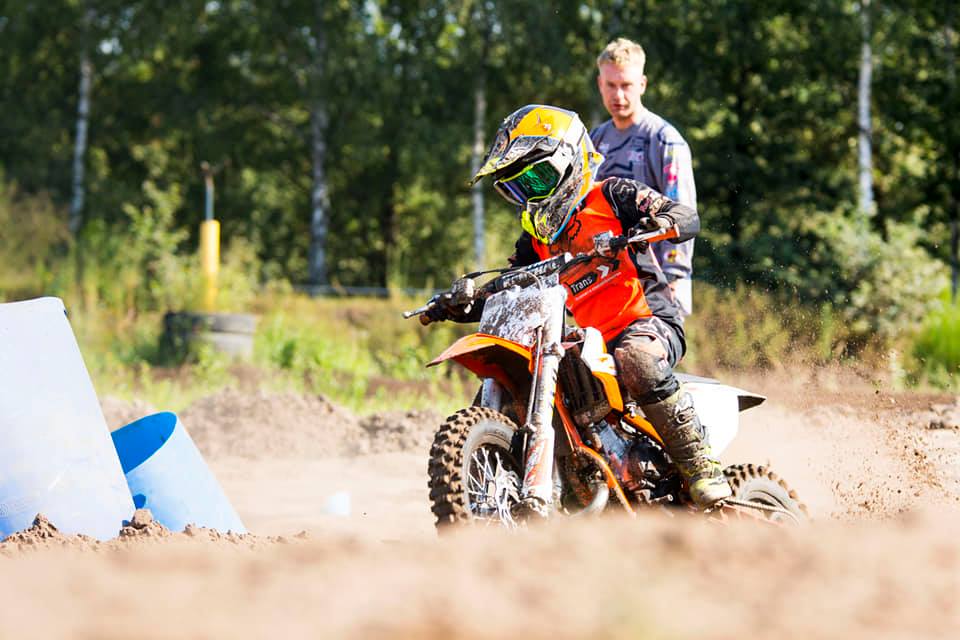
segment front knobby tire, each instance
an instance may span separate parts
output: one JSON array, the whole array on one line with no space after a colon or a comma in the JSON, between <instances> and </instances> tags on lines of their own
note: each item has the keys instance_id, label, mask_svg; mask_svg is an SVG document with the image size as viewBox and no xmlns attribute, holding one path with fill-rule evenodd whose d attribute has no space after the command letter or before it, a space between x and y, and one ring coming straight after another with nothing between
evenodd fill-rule
<instances>
[{"instance_id":1,"label":"front knobby tire","mask_svg":"<svg viewBox=\"0 0 960 640\"><path fill-rule=\"evenodd\" d=\"M482 521L499 523L510 519L509 508L517 501L523 470L521 453L517 444L518 425L506 416L490 408L473 406L458 411L446 419L437 431L430 452L428 469L431 509L435 517L438 530L454 525Z\"/></svg>"},{"instance_id":2,"label":"front knobby tire","mask_svg":"<svg viewBox=\"0 0 960 640\"><path fill-rule=\"evenodd\" d=\"M736 499L782 508L788 511L802 523L810 520L807 506L799 500L797 493L788 486L784 480L766 466L750 464L741 464L727 467L724 472ZM793 523L788 517L774 513L767 516L771 521L787 523Z\"/></svg>"}]
</instances>

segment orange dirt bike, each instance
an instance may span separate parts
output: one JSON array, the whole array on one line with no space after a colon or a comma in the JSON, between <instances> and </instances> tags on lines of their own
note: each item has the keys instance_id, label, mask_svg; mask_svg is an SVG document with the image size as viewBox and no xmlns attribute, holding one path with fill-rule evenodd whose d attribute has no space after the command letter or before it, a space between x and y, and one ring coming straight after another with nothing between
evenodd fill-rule
<instances>
[{"instance_id":1,"label":"orange dirt bike","mask_svg":"<svg viewBox=\"0 0 960 640\"><path fill-rule=\"evenodd\" d=\"M590 263L596 266L596 277L603 277L605 264L628 249L676 236L676 229L614 237L609 231L594 238L594 251L574 256L567 253L528 266L467 274L420 309L404 313L407 318L417 315L428 325L427 313L437 305L465 310L484 300L478 332L458 340L428 365L454 360L484 380L473 406L455 412L438 429L430 453L428 472L431 502L438 527L475 520L512 526L530 515L591 514L617 507L631 514L644 504L693 508L683 481L665 453L660 436L635 404L627 399L618 381L614 360L597 329L564 326L567 289L559 280L569 268ZM786 484L765 466L734 465L724 469L734 495L712 510L722 516L735 510L775 522L798 522L806 518L806 509ZM761 404L766 398L710 379L677 374L692 396L713 454L721 453L737 434L739 412ZM480 286L476 279L487 274L499 274Z\"/></svg>"}]
</instances>

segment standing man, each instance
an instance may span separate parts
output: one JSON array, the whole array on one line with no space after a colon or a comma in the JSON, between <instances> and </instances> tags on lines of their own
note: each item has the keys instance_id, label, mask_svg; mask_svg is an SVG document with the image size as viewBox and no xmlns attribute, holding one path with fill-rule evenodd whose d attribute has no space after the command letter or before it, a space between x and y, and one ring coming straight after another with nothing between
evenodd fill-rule
<instances>
[{"instance_id":1,"label":"standing man","mask_svg":"<svg viewBox=\"0 0 960 640\"><path fill-rule=\"evenodd\" d=\"M591 131L590 136L596 148L606 158L598 173L598 178L621 177L633 179L648 185L672 200L696 209L696 194L690 149L680 133L667 121L643 107L641 99L647 87L647 78L644 74L645 52L639 44L624 38L618 38L607 45L597 59L599 92L611 119ZM659 243L653 247L684 316L692 313L692 291L691 280L694 239L679 244Z\"/></svg>"}]
</instances>

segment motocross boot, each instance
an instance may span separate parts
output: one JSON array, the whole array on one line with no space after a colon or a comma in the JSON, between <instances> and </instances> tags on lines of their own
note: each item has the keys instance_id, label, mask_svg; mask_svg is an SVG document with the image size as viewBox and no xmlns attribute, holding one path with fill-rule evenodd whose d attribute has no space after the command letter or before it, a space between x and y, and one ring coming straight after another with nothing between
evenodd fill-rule
<instances>
[{"instance_id":1,"label":"motocross boot","mask_svg":"<svg viewBox=\"0 0 960 640\"><path fill-rule=\"evenodd\" d=\"M688 484L691 498L698 507L706 509L731 496L732 492L719 462L711 458L710 448L703 440L703 432L690 395L682 387L676 393L659 402L642 406L642 410L664 442L664 448Z\"/></svg>"}]
</instances>

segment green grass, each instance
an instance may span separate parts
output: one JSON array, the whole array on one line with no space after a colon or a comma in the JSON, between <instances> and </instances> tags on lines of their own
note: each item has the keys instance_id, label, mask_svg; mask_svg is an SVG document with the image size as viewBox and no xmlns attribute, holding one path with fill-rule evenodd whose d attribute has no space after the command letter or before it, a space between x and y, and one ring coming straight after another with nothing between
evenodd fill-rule
<instances>
[{"instance_id":1,"label":"green grass","mask_svg":"<svg viewBox=\"0 0 960 640\"><path fill-rule=\"evenodd\" d=\"M683 366L708 374L716 370L762 370L779 369L796 365L807 366L841 362L873 356L853 347L851 335L829 306L814 308L804 306L786 296L777 296L740 284L734 289L721 288L697 281L694 286L694 313L685 324L688 350Z\"/></svg>"},{"instance_id":2,"label":"green grass","mask_svg":"<svg viewBox=\"0 0 960 640\"><path fill-rule=\"evenodd\" d=\"M429 369L424 365L469 328L445 323L424 328L414 320L404 320L400 314L403 309L416 306L416 301L403 299L312 299L301 296L283 296L262 304L267 310L263 315L255 346L255 364L266 369L282 372L285 378L304 391L323 393L358 411L405 408L457 408L471 395L475 384L469 377L450 370L446 365Z\"/></svg>"},{"instance_id":3,"label":"green grass","mask_svg":"<svg viewBox=\"0 0 960 640\"><path fill-rule=\"evenodd\" d=\"M101 309L71 311L70 316L82 352L98 393L130 400L139 399L161 409L179 411L197 399L229 386L239 386L253 376L256 385L271 390L321 394L358 413L405 409L433 409L447 414L469 402L477 386L474 376L447 364L427 369L426 364L470 327L445 323L423 328L416 320L404 320L399 313L418 304L415 300L345 299L315 299L291 294L262 296L253 308L260 317L252 362L242 365L207 348L200 348L188 362L171 367L159 349L163 314L151 313L128 316Z\"/></svg>"},{"instance_id":4,"label":"green grass","mask_svg":"<svg viewBox=\"0 0 960 640\"><path fill-rule=\"evenodd\" d=\"M249 297L241 309L261 316L252 362L241 367L210 350L199 350L189 362L172 367L159 348L163 311L154 305L141 310L108 303L110 296L92 300L65 288L62 294L86 362L99 394L145 401L160 409L177 411L223 387L254 383L263 388L321 394L359 413L396 409L431 408L448 414L470 400L478 384L472 375L450 364L428 369L424 365L460 336L475 329L475 325L444 323L423 327L415 320L403 320L401 311L419 306L427 294L417 299L308 298L280 287ZM931 317L915 339L906 335L898 345L851 345L851 333L831 308L809 309L792 300L742 286L732 291L697 282L696 309L687 326L688 351L683 370L710 375L726 370L762 370L835 363L874 368L889 384L955 388L960 364L960 310L949 304ZM900 353L893 367L892 353Z\"/></svg>"},{"instance_id":5,"label":"green grass","mask_svg":"<svg viewBox=\"0 0 960 640\"><path fill-rule=\"evenodd\" d=\"M403 320L400 311L418 306L420 299L311 298L286 292L266 294L256 298L250 310L260 315L252 362L240 367L218 354L202 348L189 363L166 367L159 349L162 313L124 314L98 308L70 312L75 330L99 394L146 401L157 408L176 411L221 388L251 383L270 390L321 394L359 413L400 409L431 408L447 414L469 402L478 384L473 375L449 363L429 369L425 365L458 337L475 329L475 325L443 323L423 327L415 320ZM682 369L710 375L726 370L757 370L834 362L845 357L843 328L827 307L813 312L746 288L728 291L697 283L697 309L687 328L689 350ZM939 362L951 356L954 370L960 360L960 324L956 313L939 316L917 344L925 362ZM945 372L932 368L923 380L942 386Z\"/></svg>"},{"instance_id":6,"label":"green grass","mask_svg":"<svg viewBox=\"0 0 960 640\"><path fill-rule=\"evenodd\" d=\"M912 354L915 361L912 369L914 377L938 388L958 389L960 380L960 304L945 302L940 310L930 315L919 333L914 340Z\"/></svg>"},{"instance_id":7,"label":"green grass","mask_svg":"<svg viewBox=\"0 0 960 640\"><path fill-rule=\"evenodd\" d=\"M164 359L158 349L162 320L161 312L130 314L99 308L71 310L71 319L87 364L99 394L146 401L157 408L176 411L221 388L251 383L270 390L322 394L360 414L385 410L430 408L447 414L469 402L478 384L473 375L450 363L429 369L424 365L476 325L437 324L427 327L401 317L401 310L417 307L421 299L310 298L286 292L260 295L249 309L261 317L255 341L253 361L241 367L210 350L200 350L191 362L177 366L163 366ZM905 335L903 344L849 354L843 325L827 307L812 311L745 287L732 291L697 283L697 310L687 325L688 351L682 370L715 376L729 370L761 370L839 363L874 370L880 385L955 388L960 365L960 309L949 304L931 318L914 340Z\"/></svg>"}]
</instances>

